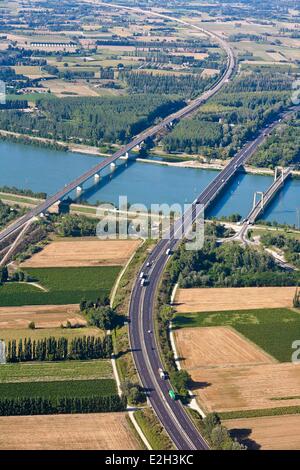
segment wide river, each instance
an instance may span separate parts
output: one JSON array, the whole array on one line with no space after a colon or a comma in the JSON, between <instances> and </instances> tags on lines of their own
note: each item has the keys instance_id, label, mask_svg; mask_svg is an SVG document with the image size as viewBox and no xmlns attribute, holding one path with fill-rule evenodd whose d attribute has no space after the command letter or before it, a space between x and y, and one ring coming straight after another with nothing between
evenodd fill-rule
<instances>
[{"instance_id":1,"label":"wide river","mask_svg":"<svg viewBox=\"0 0 300 470\"><path fill-rule=\"evenodd\" d=\"M118 204L119 195L127 196L129 203L142 203L149 207L153 203L191 203L195 198L216 175L215 171L210 170L170 167L158 164L120 161L115 171L111 172L110 167L104 172L100 184L94 185L92 181L85 184L82 198L90 203L103 202L110 202ZM50 195L81 174L95 165L101 160L99 157L47 149L5 141L0 141L0 186L14 186L21 189L30 189L37 192L42 191ZM235 177L225 193L215 203L212 208L210 214L216 216L229 215L236 212L245 217L251 208L254 191L265 191L273 179L269 176L264 176L245 174L240 174ZM286 185L268 209L264 215L265 219L298 226L300 213L300 180L292 179Z\"/></svg>"}]
</instances>

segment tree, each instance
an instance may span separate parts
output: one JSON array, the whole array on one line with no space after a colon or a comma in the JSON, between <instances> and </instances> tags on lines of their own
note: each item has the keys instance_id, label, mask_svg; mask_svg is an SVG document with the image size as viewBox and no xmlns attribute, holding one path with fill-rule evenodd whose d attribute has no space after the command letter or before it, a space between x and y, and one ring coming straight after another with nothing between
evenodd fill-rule
<instances>
[{"instance_id":1,"label":"tree","mask_svg":"<svg viewBox=\"0 0 300 470\"><path fill-rule=\"evenodd\" d=\"M221 422L221 420L217 413L210 413L204 418L203 422L206 434L210 436L213 430L216 426L220 426Z\"/></svg>"},{"instance_id":2,"label":"tree","mask_svg":"<svg viewBox=\"0 0 300 470\"><path fill-rule=\"evenodd\" d=\"M170 377L171 381L173 385L178 391L180 395L186 396L188 392L188 386L191 381L191 377L189 373L188 372L184 370L179 370L181 371L177 371L171 372Z\"/></svg>"},{"instance_id":3,"label":"tree","mask_svg":"<svg viewBox=\"0 0 300 470\"><path fill-rule=\"evenodd\" d=\"M2 267L0 267L0 284L3 283L7 282L8 278L8 270L6 266Z\"/></svg>"},{"instance_id":4,"label":"tree","mask_svg":"<svg viewBox=\"0 0 300 470\"><path fill-rule=\"evenodd\" d=\"M34 330L36 327L35 323L36 322L32 321L28 324L28 328L32 330Z\"/></svg>"},{"instance_id":5,"label":"tree","mask_svg":"<svg viewBox=\"0 0 300 470\"><path fill-rule=\"evenodd\" d=\"M126 380L121 384L121 388L122 392L131 404L136 405L137 405L144 402L145 400L145 394L141 388L139 384L136 384L128 380Z\"/></svg>"},{"instance_id":6,"label":"tree","mask_svg":"<svg viewBox=\"0 0 300 470\"><path fill-rule=\"evenodd\" d=\"M117 318L117 314L108 306L102 306L97 308L96 308L89 312L90 324L104 330L108 330L113 329L116 323Z\"/></svg>"}]
</instances>

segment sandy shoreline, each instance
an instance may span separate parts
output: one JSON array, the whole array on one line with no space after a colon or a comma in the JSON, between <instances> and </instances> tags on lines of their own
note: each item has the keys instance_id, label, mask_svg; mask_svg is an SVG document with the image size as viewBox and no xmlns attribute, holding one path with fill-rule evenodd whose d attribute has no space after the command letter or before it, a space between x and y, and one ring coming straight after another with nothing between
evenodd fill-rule
<instances>
[{"instance_id":1,"label":"sandy shoreline","mask_svg":"<svg viewBox=\"0 0 300 470\"><path fill-rule=\"evenodd\" d=\"M50 139L38 137L34 137L30 135L17 133L0 129L0 136L13 137L22 138L51 145L55 144L68 151L74 153L80 153L86 155L104 157L108 157L109 155L101 152L95 147L82 144L67 144L64 142L58 141L54 141ZM221 171L228 164L228 160L221 161L220 159L213 163L206 163L200 162L194 159L177 162L162 161L151 159L136 158L136 161L143 163L148 163L183 168L203 169L217 171ZM274 175L274 170L267 168L260 168L249 166L244 166L246 173L261 175ZM300 177L300 171L295 170L291 172L293 176ZM189 157L188 155L182 155L183 159ZM157 153L155 156L160 157Z\"/></svg>"}]
</instances>

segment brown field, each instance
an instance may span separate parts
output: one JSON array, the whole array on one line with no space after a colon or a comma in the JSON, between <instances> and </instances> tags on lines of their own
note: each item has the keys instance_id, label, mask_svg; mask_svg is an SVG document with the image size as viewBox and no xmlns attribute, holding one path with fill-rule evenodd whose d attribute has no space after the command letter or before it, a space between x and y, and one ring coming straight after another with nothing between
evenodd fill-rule
<instances>
[{"instance_id":1,"label":"brown field","mask_svg":"<svg viewBox=\"0 0 300 470\"><path fill-rule=\"evenodd\" d=\"M22 416L0 417L0 427L2 431L0 438L0 450L60 450L67 449L74 450L136 450L140 449L139 443L133 434L127 421L125 413L102 413L100 414L81 414L37 416Z\"/></svg>"},{"instance_id":2,"label":"brown field","mask_svg":"<svg viewBox=\"0 0 300 470\"><path fill-rule=\"evenodd\" d=\"M268 308L288 308L292 307L295 293L295 287L261 287L255 288L204 288L178 289L175 300L176 310L181 313L205 312L218 311L241 310Z\"/></svg>"},{"instance_id":3,"label":"brown field","mask_svg":"<svg viewBox=\"0 0 300 470\"><path fill-rule=\"evenodd\" d=\"M206 327L204 328L186 328L180 329L175 332L176 343L179 355L182 358L183 368L190 371L198 369L201 367L242 365L261 364L267 364L274 363L274 359L245 339L232 329L228 327Z\"/></svg>"},{"instance_id":4,"label":"brown field","mask_svg":"<svg viewBox=\"0 0 300 470\"><path fill-rule=\"evenodd\" d=\"M67 94L72 94L80 96L98 96L97 91L86 84L87 83L77 81L67 82L57 79L59 80L52 80L46 83L47 88L49 88L52 93L59 97L63 96L67 96Z\"/></svg>"},{"instance_id":5,"label":"brown field","mask_svg":"<svg viewBox=\"0 0 300 470\"><path fill-rule=\"evenodd\" d=\"M234 411L275 408L285 406L300 406L300 369L297 365L290 363L284 363L282 364L275 364L243 366L200 368L191 371L192 378L195 383L195 393L203 407L208 411Z\"/></svg>"},{"instance_id":6,"label":"brown field","mask_svg":"<svg viewBox=\"0 0 300 470\"><path fill-rule=\"evenodd\" d=\"M78 304L73 305L45 306L33 306L11 307L0 307L0 330L7 329L22 329L27 328L29 323L33 321L37 328L58 328L63 323L69 321L72 323L81 323L83 326L87 324L86 320L79 314Z\"/></svg>"},{"instance_id":7,"label":"brown field","mask_svg":"<svg viewBox=\"0 0 300 470\"><path fill-rule=\"evenodd\" d=\"M238 419L224 421L224 425L230 430L232 435L238 438L240 442L244 442L249 449L274 450L300 450L300 415L287 415L285 416L275 416L258 418Z\"/></svg>"},{"instance_id":8,"label":"brown field","mask_svg":"<svg viewBox=\"0 0 300 470\"><path fill-rule=\"evenodd\" d=\"M70 267L93 266L117 266L124 265L140 244L140 240L120 240L106 241L94 239L84 239L76 240L72 239L67 241L65 240L52 242L41 251L21 265L24 267Z\"/></svg>"}]
</instances>

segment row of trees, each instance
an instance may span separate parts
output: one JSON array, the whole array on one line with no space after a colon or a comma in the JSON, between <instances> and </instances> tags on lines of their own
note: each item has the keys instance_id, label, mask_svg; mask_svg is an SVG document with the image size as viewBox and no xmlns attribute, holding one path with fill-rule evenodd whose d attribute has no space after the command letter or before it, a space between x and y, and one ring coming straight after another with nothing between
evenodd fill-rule
<instances>
[{"instance_id":1,"label":"row of trees","mask_svg":"<svg viewBox=\"0 0 300 470\"><path fill-rule=\"evenodd\" d=\"M172 94L177 94L186 97L192 98L203 92L216 78L203 78L199 75L192 74L184 75L167 74L165 75L152 73L142 72L127 71L119 74L119 78L125 81L131 90L135 93L149 93Z\"/></svg>"},{"instance_id":2,"label":"row of trees","mask_svg":"<svg viewBox=\"0 0 300 470\"><path fill-rule=\"evenodd\" d=\"M38 361L55 361L74 360L97 359L110 358L113 351L112 341L111 336L107 335L102 339L98 337L91 336L75 337L70 341L64 337L59 338L51 337L39 340L33 340L30 338L20 339L18 343L15 339L8 341L6 356L7 362L15 363L15 362Z\"/></svg>"},{"instance_id":3,"label":"row of trees","mask_svg":"<svg viewBox=\"0 0 300 470\"><path fill-rule=\"evenodd\" d=\"M117 395L110 395L101 397L95 396L84 398L63 398L51 399L43 397L23 398L10 398L0 397L0 416L27 415L63 414L76 413L116 412L122 411L126 411L127 402L126 397L120 397Z\"/></svg>"},{"instance_id":4,"label":"row of trees","mask_svg":"<svg viewBox=\"0 0 300 470\"><path fill-rule=\"evenodd\" d=\"M262 250L260 251L252 247L243 247L236 243L227 243L219 246L215 240L210 240L205 242L203 249L193 252L189 252L181 248L174 256L169 271L172 281L179 282L180 286L184 288L199 287L240 287L263 286L290 286L297 285L300 279L299 272L287 272L276 264L273 258L268 254Z\"/></svg>"}]
</instances>

